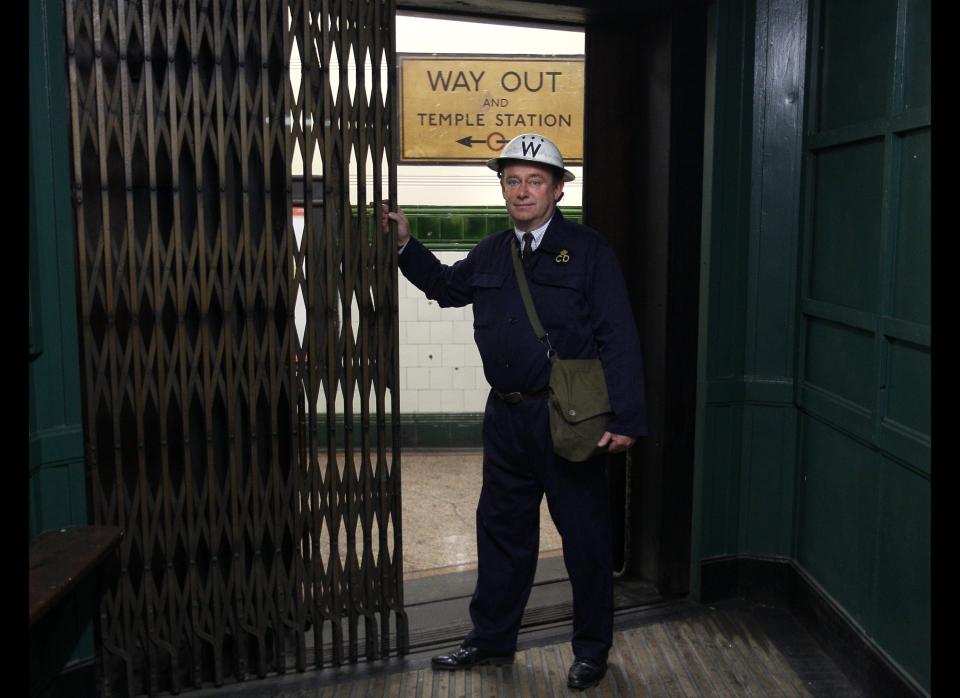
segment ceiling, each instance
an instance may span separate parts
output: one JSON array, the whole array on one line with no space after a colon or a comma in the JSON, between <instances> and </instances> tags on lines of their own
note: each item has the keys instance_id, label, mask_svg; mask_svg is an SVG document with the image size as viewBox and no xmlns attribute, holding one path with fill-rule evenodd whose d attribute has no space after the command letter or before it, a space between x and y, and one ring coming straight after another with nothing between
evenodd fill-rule
<instances>
[{"instance_id":1,"label":"ceiling","mask_svg":"<svg viewBox=\"0 0 960 698\"><path fill-rule=\"evenodd\" d=\"M510 22L525 22L535 24L554 24L583 26L589 23L617 20L622 21L626 15L641 16L645 14L658 14L675 6L685 4L666 0L563 0L556 2L549 0L397 0L398 11L421 12L436 15L455 15Z\"/></svg>"}]
</instances>

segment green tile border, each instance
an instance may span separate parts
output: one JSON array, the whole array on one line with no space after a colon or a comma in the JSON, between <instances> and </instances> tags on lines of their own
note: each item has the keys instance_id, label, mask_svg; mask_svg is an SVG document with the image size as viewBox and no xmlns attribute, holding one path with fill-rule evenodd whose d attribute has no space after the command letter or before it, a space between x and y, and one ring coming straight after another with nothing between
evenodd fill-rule
<instances>
[{"instance_id":1,"label":"green tile border","mask_svg":"<svg viewBox=\"0 0 960 698\"><path fill-rule=\"evenodd\" d=\"M480 206L460 207L438 206L406 206L402 208L409 219L412 234L428 248L434 250L459 250L470 249L485 237L511 227L511 222L503 206ZM583 224L583 207L563 207L561 211L567 220ZM373 223L371 220L371 234Z\"/></svg>"},{"instance_id":2,"label":"green tile border","mask_svg":"<svg viewBox=\"0 0 960 698\"><path fill-rule=\"evenodd\" d=\"M483 413L406 413L400 415L401 449L435 449L437 450L482 448L481 432L483 417ZM337 415L335 427L338 449L343 449L345 432L343 415ZM325 443L326 421L322 416L318 419L317 436L322 449ZM354 448L360 448L359 415L354 415L353 422ZM386 420L387 447L392 446L392 420L388 416Z\"/></svg>"}]
</instances>

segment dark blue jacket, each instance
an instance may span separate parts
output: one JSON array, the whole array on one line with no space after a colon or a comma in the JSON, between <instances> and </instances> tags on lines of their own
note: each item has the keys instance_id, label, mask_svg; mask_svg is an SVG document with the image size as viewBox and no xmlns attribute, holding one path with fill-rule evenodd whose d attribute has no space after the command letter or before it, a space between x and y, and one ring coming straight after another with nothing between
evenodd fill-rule
<instances>
[{"instance_id":1,"label":"dark blue jacket","mask_svg":"<svg viewBox=\"0 0 960 698\"><path fill-rule=\"evenodd\" d=\"M538 314L560 359L602 359L613 415L607 427L609 432L634 437L647 434L643 367L639 339L619 263L606 239L590 228L566 221L557 209L535 253L528 272L528 283ZM475 339L483 362L485 377L493 388L502 392L534 392L547 386L551 369L544 345L538 341L526 315L513 269L509 246L517 243L512 229L484 238L465 258L449 266L443 264L415 238L411 238L399 258L399 270L428 297L443 307L458 307L473 303Z\"/></svg>"}]
</instances>

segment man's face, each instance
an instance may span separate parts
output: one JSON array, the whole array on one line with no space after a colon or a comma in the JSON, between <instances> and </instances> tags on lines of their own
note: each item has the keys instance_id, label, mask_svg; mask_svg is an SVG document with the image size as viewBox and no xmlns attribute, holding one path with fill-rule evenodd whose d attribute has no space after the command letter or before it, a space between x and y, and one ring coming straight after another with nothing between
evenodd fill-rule
<instances>
[{"instance_id":1,"label":"man's face","mask_svg":"<svg viewBox=\"0 0 960 698\"><path fill-rule=\"evenodd\" d=\"M552 171L546 167L534 164L520 163L509 163L502 168L501 187L508 212L517 228L523 231L529 231L541 226L550 219L563 188L562 179L555 184Z\"/></svg>"}]
</instances>

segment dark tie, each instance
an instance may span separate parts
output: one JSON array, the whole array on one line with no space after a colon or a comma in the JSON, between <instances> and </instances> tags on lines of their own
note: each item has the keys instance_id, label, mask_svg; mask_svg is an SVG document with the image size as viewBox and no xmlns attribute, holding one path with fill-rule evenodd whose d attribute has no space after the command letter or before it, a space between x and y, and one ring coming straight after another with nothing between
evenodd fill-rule
<instances>
[{"instance_id":1,"label":"dark tie","mask_svg":"<svg viewBox=\"0 0 960 698\"><path fill-rule=\"evenodd\" d=\"M528 264L530 261L533 253L532 244L534 237L532 233L528 232L523 235L523 243L522 258L523 262Z\"/></svg>"}]
</instances>

